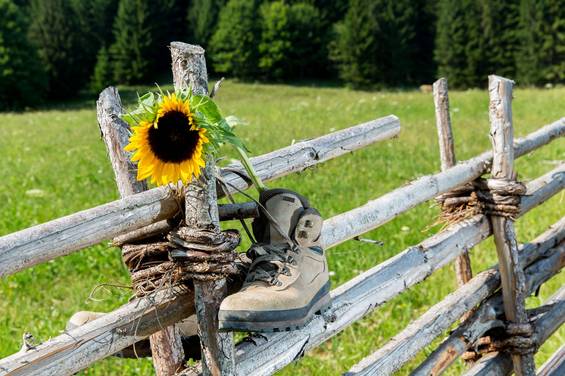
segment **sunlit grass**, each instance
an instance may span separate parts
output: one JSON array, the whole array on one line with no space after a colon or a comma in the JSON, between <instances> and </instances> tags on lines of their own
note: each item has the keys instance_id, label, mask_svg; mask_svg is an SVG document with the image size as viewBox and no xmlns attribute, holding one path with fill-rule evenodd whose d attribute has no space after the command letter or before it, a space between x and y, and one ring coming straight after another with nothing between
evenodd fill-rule
<instances>
[{"instance_id":1,"label":"sunlit grass","mask_svg":"<svg viewBox=\"0 0 565 376\"><path fill-rule=\"evenodd\" d=\"M237 130L255 155L277 149L298 140L310 138L390 114L400 117L402 129L399 138L378 144L326 163L308 171L281 179L271 184L294 189L309 197L325 216L329 217L363 204L417 177L438 171L439 163L432 96L415 91L393 92L367 92L336 88L276 85L242 84L225 82L217 99L225 114L234 114L249 123ZM48 110L15 114L0 114L0 149L2 156L0 167L0 236L15 231L119 198L97 125L93 100L78 102ZM102 244L3 279L0 284L0 357L18 351L22 332L29 331L42 340L58 335L71 315L78 310L112 310L128 300L129 290L103 289L97 292L94 300L88 298L93 288L102 283L128 284L128 275L121 262L118 250ZM285 375L338 375L383 344L396 333L456 288L451 265L439 271L422 283L384 305L281 373ZM384 241L382 248L351 241L328 251L333 285L338 285L431 235L436 229L430 230L426 227L435 220L437 209L432 203L425 203L365 236ZM489 148L488 97L486 89L450 93L457 159L467 159ZM563 116L565 88L549 90L519 89L515 92L514 115L516 135L521 136ZM532 239L565 214L563 192L516 222L518 237L523 242ZM530 180L554 168L565 156L565 141L560 140L516 162L521 180ZM151 374L151 361L112 358L96 364L86 372L95 375L120 375ZM472 256L475 270L482 270L496 262L496 254L490 240L473 249ZM561 329L541 350L537 358L539 366L565 339L565 330ZM535 303L540 303L565 282L562 272L543 287ZM425 354L421 354L399 373L406 374L424 358ZM460 374L463 366L459 363L449 374ZM127 90L126 102L132 104L132 90ZM228 150L228 158L236 156Z\"/></svg>"}]
</instances>

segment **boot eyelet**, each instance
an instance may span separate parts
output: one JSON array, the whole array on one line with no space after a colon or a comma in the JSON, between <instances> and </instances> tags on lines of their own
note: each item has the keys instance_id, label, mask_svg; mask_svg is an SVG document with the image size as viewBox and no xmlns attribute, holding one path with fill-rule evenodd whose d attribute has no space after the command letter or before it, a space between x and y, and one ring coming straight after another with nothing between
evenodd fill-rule
<instances>
[{"instance_id":1,"label":"boot eyelet","mask_svg":"<svg viewBox=\"0 0 565 376\"><path fill-rule=\"evenodd\" d=\"M278 281L276 285L279 287L282 286L282 282L280 281Z\"/></svg>"}]
</instances>

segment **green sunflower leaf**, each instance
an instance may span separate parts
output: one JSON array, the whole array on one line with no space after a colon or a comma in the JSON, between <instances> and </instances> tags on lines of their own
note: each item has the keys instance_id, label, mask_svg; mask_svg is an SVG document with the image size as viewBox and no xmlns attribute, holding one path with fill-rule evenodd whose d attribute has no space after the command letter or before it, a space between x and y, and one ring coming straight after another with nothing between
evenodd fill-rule
<instances>
[{"instance_id":1,"label":"green sunflower leaf","mask_svg":"<svg viewBox=\"0 0 565 376\"><path fill-rule=\"evenodd\" d=\"M206 119L207 123L214 124L220 122L223 118L219 109L215 102L206 96L196 95L191 96L191 106L193 106L195 111L201 112Z\"/></svg>"}]
</instances>

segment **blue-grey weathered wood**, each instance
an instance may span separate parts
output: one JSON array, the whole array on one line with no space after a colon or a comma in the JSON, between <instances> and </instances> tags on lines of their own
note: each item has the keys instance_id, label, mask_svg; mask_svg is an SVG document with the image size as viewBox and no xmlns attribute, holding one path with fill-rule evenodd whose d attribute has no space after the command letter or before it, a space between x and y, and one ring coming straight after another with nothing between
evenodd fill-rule
<instances>
[{"instance_id":1,"label":"blue-grey weathered wood","mask_svg":"<svg viewBox=\"0 0 565 376\"><path fill-rule=\"evenodd\" d=\"M494 215L490 218L492 223L494 239L499 260L504 308L506 319L513 323L520 324L528 324L528 318L526 313L525 302L527 294L523 270L519 267L518 248L513 220L509 218ZM513 146L514 136L512 116L512 91L514 82L502 77L491 75L489 79L489 116L491 125L490 136L493 147L493 156L492 175L493 179L510 180L515 180L516 174L514 167L514 150ZM535 365L533 354L520 355L514 353L512 357L516 376L535 376Z\"/></svg>"},{"instance_id":2,"label":"blue-grey weathered wood","mask_svg":"<svg viewBox=\"0 0 565 376\"><path fill-rule=\"evenodd\" d=\"M502 299L499 293L497 296L490 298L461 325L451 333L411 375L416 376L438 375L443 372L462 354L470 348L485 332L494 327L504 324L495 318L503 313ZM558 245L565 237L565 217L564 217L543 234L532 242L524 245L524 248L520 254L520 261L522 266L530 265L533 261L534 254L528 250L532 247L538 242L546 244L543 248L537 251L544 257L550 256L548 250ZM530 278L531 282L528 289L529 293L536 288L539 281L535 281L534 278ZM554 244L546 242L549 239L554 239Z\"/></svg>"},{"instance_id":3,"label":"blue-grey weathered wood","mask_svg":"<svg viewBox=\"0 0 565 376\"><path fill-rule=\"evenodd\" d=\"M435 109L436 125L438 136L438 140L440 152L441 170L444 171L452 167L456 164L456 159L452 126L449 111L449 105L448 86L447 79L442 77L433 83L433 93ZM472 277L471 261L469 256L469 252L464 252L455 260L455 273L459 287L468 282Z\"/></svg>"},{"instance_id":4,"label":"blue-grey weathered wood","mask_svg":"<svg viewBox=\"0 0 565 376\"><path fill-rule=\"evenodd\" d=\"M416 246L411 247L388 261L371 269L332 292L335 299L331 311L345 316L326 328L326 320L318 316L302 330L292 332L292 336L280 333L267 335L256 339L257 347L239 346L240 370L237 374L248 375L253 369L258 374L269 374L288 364L303 353L330 338L373 309L426 278L436 270L452 261L464 249L457 245L465 241L471 247L490 235L488 221L482 216L478 216L462 224L448 229ZM147 299L136 299L99 319L47 341L34 350L27 353L16 353L0 361L0 375L4 376L8 372L17 371L27 375L40 374L65 375L59 370L67 370L72 375L93 363L125 348L160 329L160 325L170 325L194 313L193 294L188 290L183 297L163 291ZM522 214L559 192L565 187L564 173L559 173L564 166L528 183L527 205L522 205ZM159 324L156 320L152 305L159 308ZM140 329L134 335L126 328L134 328L139 324Z\"/></svg>"},{"instance_id":5,"label":"blue-grey weathered wood","mask_svg":"<svg viewBox=\"0 0 565 376\"><path fill-rule=\"evenodd\" d=\"M251 341L239 344L236 352L239 375L247 375L253 371L253 375L270 375L338 333L379 306L416 284L426 279L435 271L451 262L465 250L470 249L492 234L487 216L479 215L452 226L417 245L411 247L382 263L361 274L332 291L333 302L327 314L323 316L317 316L304 328L294 331L290 335L286 333L264 334ZM536 190L529 189L528 205L522 208L521 215L563 189L565 185L564 175L555 171L563 171L563 166L539 178L546 183L550 178L551 194L537 179L526 186L538 187ZM333 222L339 215L329 219Z\"/></svg>"},{"instance_id":6,"label":"blue-grey weathered wood","mask_svg":"<svg viewBox=\"0 0 565 376\"><path fill-rule=\"evenodd\" d=\"M109 87L102 92L97 103L97 111L99 124L103 139L106 145L108 155L112 165L118 190L122 198L147 190L146 181L137 181L137 165L131 161L131 153L124 151L129 142L130 126L119 117L124 113L117 89ZM180 332L174 324L150 335L150 343L156 376L172 376L184 366L184 353L180 336Z\"/></svg>"},{"instance_id":7,"label":"blue-grey weathered wood","mask_svg":"<svg viewBox=\"0 0 565 376\"><path fill-rule=\"evenodd\" d=\"M158 187L138 194L66 216L58 219L7 235L0 237L0 277L11 274L58 257L67 255L84 248L172 217L179 212L181 200L169 187ZM391 115L382 118L332 133L310 140L299 142L292 145L251 159L257 173L266 182L310 167L382 140L390 139L399 133L400 125L397 117ZM250 187L249 183L230 169L243 170L242 164L236 163L221 171L222 179L231 185L227 188L230 193L235 193L237 189L244 190ZM565 118L563 122L547 129L552 135L562 127L565 133ZM218 197L223 195L220 191Z\"/></svg>"},{"instance_id":8,"label":"blue-grey weathered wood","mask_svg":"<svg viewBox=\"0 0 565 376\"><path fill-rule=\"evenodd\" d=\"M217 315L220 303L227 294L227 287L225 279L214 281L200 281L194 280L195 308L198 324L198 331L202 353L202 367L203 375L222 376L229 376L235 374L235 365L234 346L232 333L218 333ZM200 176L184 187L185 205L185 225L197 230L207 230L217 233L221 231L220 227L216 187L216 176L215 157L211 155L206 155L206 164ZM178 42L173 42L170 47L172 59L173 80L176 91L190 87L193 92L200 95L208 95L208 79L204 49L199 46Z\"/></svg>"},{"instance_id":9,"label":"blue-grey weathered wood","mask_svg":"<svg viewBox=\"0 0 565 376\"><path fill-rule=\"evenodd\" d=\"M534 335L537 343L542 344L561 326L565 323L565 286L563 286L545 302L540 311L545 307L550 309L535 318L534 325ZM470 369L463 376L488 376L492 375L503 376L510 375L513 370L513 363L511 357L508 353L494 353L481 359Z\"/></svg>"},{"instance_id":10,"label":"blue-grey weathered wood","mask_svg":"<svg viewBox=\"0 0 565 376\"><path fill-rule=\"evenodd\" d=\"M397 371L427 345L453 325L458 319L478 305L495 292L500 286L501 276L499 270L495 267L480 274L438 303L432 307L417 319L411 322L406 328L391 339L383 346L351 368L347 375L390 375ZM524 267L526 259L539 259L536 263L525 269L529 279L525 289L526 293L534 292L541 283L559 272L565 263L565 244L563 240L565 236L565 218L557 224L559 229L551 228L530 243L526 244L520 251L520 267ZM438 369L433 368L433 372L425 372L426 375L432 374L437 376Z\"/></svg>"}]
</instances>

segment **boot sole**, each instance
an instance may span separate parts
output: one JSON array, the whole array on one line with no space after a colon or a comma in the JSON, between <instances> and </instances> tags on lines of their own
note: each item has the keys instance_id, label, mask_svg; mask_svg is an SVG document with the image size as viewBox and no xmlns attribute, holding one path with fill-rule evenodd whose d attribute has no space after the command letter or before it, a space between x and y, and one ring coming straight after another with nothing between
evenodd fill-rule
<instances>
[{"instance_id":1,"label":"boot sole","mask_svg":"<svg viewBox=\"0 0 565 376\"><path fill-rule=\"evenodd\" d=\"M296 330L302 328L313 318L315 314L321 314L328 310L331 304L330 287L329 280L316 295L308 305L301 309L286 310L266 311L259 313L251 311L230 311L227 313L220 312L220 316L228 316L229 318L223 319L219 318L219 331L226 331L265 332L276 332ZM252 320L246 319L252 314L256 316ZM297 311L304 311L307 313L300 312L300 316L297 316ZM261 320L261 314L268 319ZM270 318L276 318L276 320L270 320Z\"/></svg>"}]
</instances>

